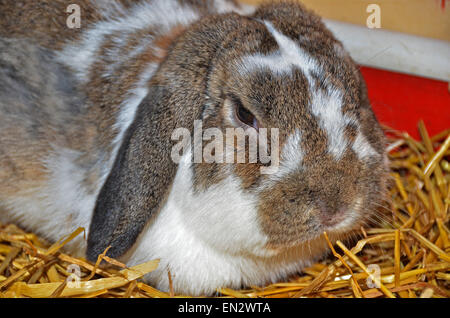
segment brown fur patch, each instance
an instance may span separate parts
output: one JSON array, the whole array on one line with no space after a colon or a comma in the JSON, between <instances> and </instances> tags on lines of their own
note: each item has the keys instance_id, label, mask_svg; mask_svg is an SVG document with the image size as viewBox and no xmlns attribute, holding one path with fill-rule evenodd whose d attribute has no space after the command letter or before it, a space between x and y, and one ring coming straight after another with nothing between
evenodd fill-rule
<instances>
[{"instance_id":1,"label":"brown fur patch","mask_svg":"<svg viewBox=\"0 0 450 318\"><path fill-rule=\"evenodd\" d=\"M59 49L67 42L75 41L80 35L86 27L86 26L103 18L101 12L97 12L97 7L89 0L80 0L75 2L80 6L81 14L81 28L70 29L66 23L70 13L66 12L68 6L74 2L70 0L42 0L38 1L20 0L11 1L7 0L0 0L0 36L6 37L25 38L31 39L40 45L48 48Z\"/></svg>"}]
</instances>

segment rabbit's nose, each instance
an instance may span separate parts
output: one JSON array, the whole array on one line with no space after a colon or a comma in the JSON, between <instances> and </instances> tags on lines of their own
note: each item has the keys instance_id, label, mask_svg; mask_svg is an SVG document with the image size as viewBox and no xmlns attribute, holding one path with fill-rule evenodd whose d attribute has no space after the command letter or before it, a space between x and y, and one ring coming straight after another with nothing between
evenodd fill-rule
<instances>
[{"instance_id":1,"label":"rabbit's nose","mask_svg":"<svg viewBox=\"0 0 450 318\"><path fill-rule=\"evenodd\" d=\"M340 223L346 219L349 209L347 205L343 203L337 204L329 204L319 203L319 220L324 226L329 227L334 226Z\"/></svg>"}]
</instances>

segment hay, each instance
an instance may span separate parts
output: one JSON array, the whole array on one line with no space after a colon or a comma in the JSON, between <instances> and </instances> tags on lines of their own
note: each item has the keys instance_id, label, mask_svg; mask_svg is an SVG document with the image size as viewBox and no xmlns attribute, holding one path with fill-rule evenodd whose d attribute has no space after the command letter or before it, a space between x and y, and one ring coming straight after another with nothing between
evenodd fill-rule
<instances>
[{"instance_id":1,"label":"hay","mask_svg":"<svg viewBox=\"0 0 450 318\"><path fill-rule=\"evenodd\" d=\"M330 256L324 261L304 270L302 274L286 282L238 291L225 288L218 291L219 295L225 297L261 297L270 298L293 297L321 297L334 298L341 297L374 298L378 297L425 298L450 298L450 245L448 224L449 220L450 184L450 129L430 138L423 123L419 122L420 141L416 141L407 134L387 129L392 181L389 191L390 200L381 208L372 226L360 229L353 243L337 241L334 247L330 241ZM74 237L82 234L83 229L79 229L65 239L50 246L34 234L25 232L14 225L0 225L0 297L81 297L85 298L104 297L174 297L173 291L165 293L139 281L141 277L157 267L158 261L152 261L130 268L106 256L107 251L100 256L96 264L62 253L61 248ZM74 272L69 270L71 264L77 265L79 281L74 280ZM101 260L108 262L109 266L98 266Z\"/></svg>"}]
</instances>

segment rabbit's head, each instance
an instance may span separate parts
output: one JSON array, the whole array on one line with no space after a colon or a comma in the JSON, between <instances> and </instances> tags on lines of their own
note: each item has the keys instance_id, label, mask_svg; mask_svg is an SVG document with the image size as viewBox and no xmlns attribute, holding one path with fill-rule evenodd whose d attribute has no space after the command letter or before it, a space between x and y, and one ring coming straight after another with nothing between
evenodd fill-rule
<instances>
[{"instance_id":1,"label":"rabbit's head","mask_svg":"<svg viewBox=\"0 0 450 318\"><path fill-rule=\"evenodd\" d=\"M368 102L365 85L358 68L342 46L325 27L318 17L294 2L261 6L251 17L229 14L209 16L194 24L175 40L150 83L150 92L139 107L134 121L127 132L113 168L98 198L88 241L88 256L93 259L111 244L110 256L119 256L129 250L146 224L157 215L167 201L179 164L174 158L174 130L185 129L192 137L201 123L200 144L188 143L192 179L192 192L209 193L211 201L219 199L231 202L249 198L244 205L247 212L234 211L233 220L220 226L239 232L254 231L245 225L250 218L264 240L264 247L275 252L318 239L325 230L335 236L344 235L368 219L376 204L383 199L386 164L383 134ZM227 141L227 131L240 132L246 132L243 145L238 143L237 134ZM226 211L215 211L216 223L227 222ZM211 141L219 136L223 137L222 147L211 147ZM223 184L231 178L239 186L230 191ZM200 160L195 160L196 147L200 147ZM199 228L213 228L215 224L201 224ZM208 223L209 217L195 221ZM245 162L238 161L240 153ZM206 139L205 131L212 133Z\"/></svg>"}]
</instances>

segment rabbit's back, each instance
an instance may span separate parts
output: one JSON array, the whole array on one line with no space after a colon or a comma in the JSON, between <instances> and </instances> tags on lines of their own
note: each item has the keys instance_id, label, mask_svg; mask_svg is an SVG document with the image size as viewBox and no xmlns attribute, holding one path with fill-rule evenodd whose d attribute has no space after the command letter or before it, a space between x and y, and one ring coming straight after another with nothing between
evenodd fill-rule
<instances>
[{"instance_id":1,"label":"rabbit's back","mask_svg":"<svg viewBox=\"0 0 450 318\"><path fill-rule=\"evenodd\" d=\"M126 131L133 120L138 106L147 94L152 77L167 54L173 42L191 24L206 15L238 9L232 0L203 1L179 0L161 1L155 0L127 1L82 0L77 2L81 10L81 28L70 28L67 22L69 1L58 0L28 1L0 1L0 221L18 223L43 235L52 240L58 239L80 226L88 229L98 193L109 173ZM81 254L85 251L74 240L72 249Z\"/></svg>"}]
</instances>

